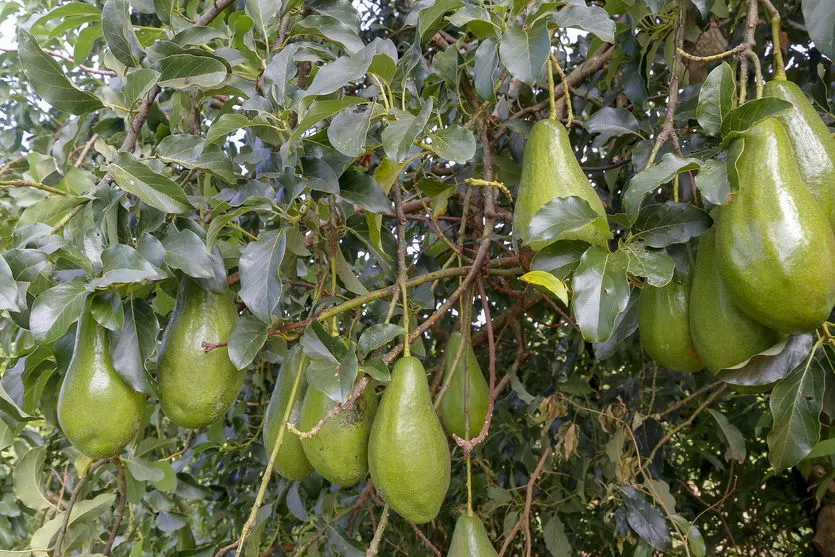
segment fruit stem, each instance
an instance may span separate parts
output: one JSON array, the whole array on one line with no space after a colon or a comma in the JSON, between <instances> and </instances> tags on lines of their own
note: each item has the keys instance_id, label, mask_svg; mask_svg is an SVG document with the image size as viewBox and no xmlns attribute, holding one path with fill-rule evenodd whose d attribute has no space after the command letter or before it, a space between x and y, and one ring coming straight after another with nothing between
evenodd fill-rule
<instances>
[{"instance_id":1,"label":"fruit stem","mask_svg":"<svg viewBox=\"0 0 835 557\"><path fill-rule=\"evenodd\" d=\"M402 204L402 193L399 182L396 179L393 184L394 201L398 227L398 246L397 250L398 262L398 276L397 281L400 289L403 312L404 346L403 353L404 357L410 357L409 326L408 296L406 283L408 278L407 273L405 257L406 253L406 245L405 232L406 220Z\"/></svg>"},{"instance_id":2,"label":"fruit stem","mask_svg":"<svg viewBox=\"0 0 835 557\"><path fill-rule=\"evenodd\" d=\"M558 117L556 110L555 95L555 87L553 75L552 59L549 57L547 61L547 72L549 91L549 109L550 111L549 118L555 121Z\"/></svg>"},{"instance_id":3,"label":"fruit stem","mask_svg":"<svg viewBox=\"0 0 835 557\"><path fill-rule=\"evenodd\" d=\"M770 0L760 0L763 6L769 14L770 18L773 45L774 71L774 79L779 80L786 80L786 76L784 63L782 55L781 26L781 17L779 12Z\"/></svg>"},{"instance_id":4,"label":"fruit stem","mask_svg":"<svg viewBox=\"0 0 835 557\"><path fill-rule=\"evenodd\" d=\"M383 534L388 523L390 509L388 504L386 504L383 510L380 521L378 525L371 543L366 553L366 557L375 557L378 553Z\"/></svg>"},{"instance_id":5,"label":"fruit stem","mask_svg":"<svg viewBox=\"0 0 835 557\"><path fill-rule=\"evenodd\" d=\"M245 541L251 532L257 518L257 513L264 499L278 453L284 439L286 431L286 425L289 419L297 397L306 360L306 356L302 354L299 359L299 364L297 369L295 378L275 443L263 475L262 479L256 499L252 507L248 518L242 529L241 534L236 549L235 557L239 557L242 553Z\"/></svg>"},{"instance_id":6,"label":"fruit stem","mask_svg":"<svg viewBox=\"0 0 835 557\"><path fill-rule=\"evenodd\" d=\"M550 55L550 60L553 64L554 68L560 76L563 87L563 93L564 91L563 99L565 100L568 116L567 125L569 128L574 120L574 115L570 92L571 93L567 77L558 61L552 52ZM549 72L549 77L552 83L553 82L553 78ZM554 98L553 89L551 93L551 98Z\"/></svg>"},{"instance_id":7,"label":"fruit stem","mask_svg":"<svg viewBox=\"0 0 835 557\"><path fill-rule=\"evenodd\" d=\"M471 461L471 455L467 453L466 458L467 484L467 516L472 517L474 513L473 511L472 496L472 484Z\"/></svg>"}]
</instances>

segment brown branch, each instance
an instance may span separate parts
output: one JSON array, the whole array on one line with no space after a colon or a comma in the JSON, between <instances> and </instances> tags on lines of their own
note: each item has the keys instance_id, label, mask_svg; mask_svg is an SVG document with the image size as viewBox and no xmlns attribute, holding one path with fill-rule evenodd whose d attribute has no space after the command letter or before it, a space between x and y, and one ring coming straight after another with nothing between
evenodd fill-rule
<instances>
[{"instance_id":1,"label":"brown branch","mask_svg":"<svg viewBox=\"0 0 835 557\"><path fill-rule=\"evenodd\" d=\"M195 25L201 26L205 26L212 22L223 10L232 4L234 0L218 0L213 2L211 6L194 21Z\"/></svg>"},{"instance_id":2,"label":"brown branch","mask_svg":"<svg viewBox=\"0 0 835 557\"><path fill-rule=\"evenodd\" d=\"M13 166L17 163L27 158L27 154L22 154L12 159L0 168L0 175L2 175L13 170Z\"/></svg>"},{"instance_id":3,"label":"brown branch","mask_svg":"<svg viewBox=\"0 0 835 557\"><path fill-rule=\"evenodd\" d=\"M286 424L288 430L300 438L309 438L315 436L328 421L339 415L343 411L351 408L367 387L370 382L370 376L364 375L355 385L347 400L331 409L326 414L313 428L306 432L299 431L289 420Z\"/></svg>"},{"instance_id":4,"label":"brown branch","mask_svg":"<svg viewBox=\"0 0 835 557\"><path fill-rule=\"evenodd\" d=\"M526 542L526 555L530 555L530 549L531 542L530 537L530 513L533 497L533 490L536 482L542 473L545 463L551 452L551 448L547 447L542 453L535 469L529 479L526 489L526 495L524 511L518 522L511 531L502 546L499 553L499 557L503 557L509 548L510 544L524 523L527 535Z\"/></svg>"},{"instance_id":5,"label":"brown branch","mask_svg":"<svg viewBox=\"0 0 835 557\"><path fill-rule=\"evenodd\" d=\"M674 405L659 413L658 417L661 418L679 409L689 403L690 401L713 388L723 384L722 380L718 380L714 382L704 386L694 392Z\"/></svg>"},{"instance_id":6,"label":"brown branch","mask_svg":"<svg viewBox=\"0 0 835 557\"><path fill-rule=\"evenodd\" d=\"M238 547L239 541L237 540L221 548L216 552L214 557L222 557L225 553L234 549Z\"/></svg>"},{"instance_id":7,"label":"brown branch","mask_svg":"<svg viewBox=\"0 0 835 557\"><path fill-rule=\"evenodd\" d=\"M76 486L71 493L71 496L66 508L64 517L56 536L53 553L54 557L63 557L64 553L61 547L68 527L72 510L83 488L98 468L110 461L110 459L102 459L93 462L89 467L86 475L80 478Z\"/></svg>"},{"instance_id":8,"label":"brown branch","mask_svg":"<svg viewBox=\"0 0 835 557\"><path fill-rule=\"evenodd\" d=\"M428 538L416 524L410 521L409 523L415 533L425 546L437 557L443 557L442 553Z\"/></svg>"},{"instance_id":9,"label":"brown branch","mask_svg":"<svg viewBox=\"0 0 835 557\"><path fill-rule=\"evenodd\" d=\"M81 152L73 165L77 168L81 166L84 162L90 150L99 136L96 132L90 138L85 144Z\"/></svg>"},{"instance_id":10,"label":"brown branch","mask_svg":"<svg viewBox=\"0 0 835 557\"><path fill-rule=\"evenodd\" d=\"M68 192L47 185L39 182L33 182L25 180L8 180L6 181L0 181L0 189L7 188L22 188L27 187L41 190L50 193L58 195L68 195Z\"/></svg>"},{"instance_id":11,"label":"brown branch","mask_svg":"<svg viewBox=\"0 0 835 557\"><path fill-rule=\"evenodd\" d=\"M115 457L111 460L116 467L118 472L119 496L119 500L108 540L102 552L102 555L109 556L116 538L118 530L123 518L127 497L125 472L119 457Z\"/></svg>"},{"instance_id":12,"label":"brown branch","mask_svg":"<svg viewBox=\"0 0 835 557\"><path fill-rule=\"evenodd\" d=\"M747 0L746 27L744 37L744 48L740 55L740 61L739 104L743 104L746 100L747 94L749 63L748 52L753 54L753 50L756 45L756 37L755 39L756 28L759 22L758 9L758 0ZM775 44L775 49L779 46Z\"/></svg>"}]
</instances>

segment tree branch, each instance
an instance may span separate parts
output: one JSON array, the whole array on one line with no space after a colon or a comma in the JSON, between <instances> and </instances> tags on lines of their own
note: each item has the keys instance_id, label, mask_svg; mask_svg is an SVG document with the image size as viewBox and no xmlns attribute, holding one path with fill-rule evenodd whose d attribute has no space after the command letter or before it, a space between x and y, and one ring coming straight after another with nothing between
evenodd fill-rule
<instances>
[{"instance_id":1,"label":"tree branch","mask_svg":"<svg viewBox=\"0 0 835 557\"><path fill-rule=\"evenodd\" d=\"M118 530L123 518L126 505L126 482L125 473L121 461L117 456L111 460L116 467L118 472L119 496L119 500L108 540L102 552L104 556L109 556L116 538Z\"/></svg>"},{"instance_id":2,"label":"tree branch","mask_svg":"<svg viewBox=\"0 0 835 557\"><path fill-rule=\"evenodd\" d=\"M86 475L80 478L76 486L71 493L71 496L66 508L63 520L56 536L53 553L54 557L63 557L64 553L61 547L68 527L72 510L83 488L98 468L111 461L108 459L102 459L93 462L89 467Z\"/></svg>"},{"instance_id":3,"label":"tree branch","mask_svg":"<svg viewBox=\"0 0 835 557\"><path fill-rule=\"evenodd\" d=\"M545 463L551 452L551 448L547 447L542 453L535 469L530 477L526 487L526 495L524 511L522 515L517 523L508 535L503 544L499 553L499 557L503 557L507 551L513 539L523 524L527 523L526 530L527 535L526 542L526 555L530 556L530 525L529 523L533 497L533 490L536 482L542 473Z\"/></svg>"}]
</instances>

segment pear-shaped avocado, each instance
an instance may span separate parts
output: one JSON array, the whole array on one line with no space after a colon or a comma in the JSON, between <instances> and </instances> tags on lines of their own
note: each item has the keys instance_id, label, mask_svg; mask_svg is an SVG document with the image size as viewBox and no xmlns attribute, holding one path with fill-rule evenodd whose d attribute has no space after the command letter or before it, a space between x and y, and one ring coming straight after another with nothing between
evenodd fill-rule
<instances>
[{"instance_id":1,"label":"pear-shaped avocado","mask_svg":"<svg viewBox=\"0 0 835 557\"><path fill-rule=\"evenodd\" d=\"M690 333L689 309L690 305L690 282L679 282L674 279L662 287L644 286L638 302L638 319L641 344L652 359L662 366L676 371L691 372L700 370L704 365L693 344Z\"/></svg>"},{"instance_id":2,"label":"pear-shaped avocado","mask_svg":"<svg viewBox=\"0 0 835 557\"><path fill-rule=\"evenodd\" d=\"M450 481L450 452L443 429L433 406L424 367L416 357L403 357L394 365L391 381L384 392L372 428L369 444L369 467L372 480L384 500L399 514L408 520L419 524L428 522L436 517L443 503Z\"/></svg>"},{"instance_id":3,"label":"pear-shaped avocado","mask_svg":"<svg viewBox=\"0 0 835 557\"><path fill-rule=\"evenodd\" d=\"M274 389L267 407L263 423L263 436L267 456L271 455L281 427L292 392L296 377L296 372L302 374L297 394L288 421L294 424L299 424L306 385L304 374L305 369L299 369L302 353L301 348L297 345L291 349L280 368ZM299 437L286 430L274 464L275 471L282 476L291 480L300 480L310 474L313 469L305 454Z\"/></svg>"},{"instance_id":4,"label":"pear-shaped avocado","mask_svg":"<svg viewBox=\"0 0 835 557\"><path fill-rule=\"evenodd\" d=\"M353 405L325 423L315 436L301 439L301 445L310 464L326 479L336 484L347 487L355 485L365 476L368 470L368 441L374 417L377 410L377 399L373 388L368 387ZM300 429L308 432L337 404L320 390L309 388L305 396L301 412Z\"/></svg>"},{"instance_id":5,"label":"pear-shaped avocado","mask_svg":"<svg viewBox=\"0 0 835 557\"><path fill-rule=\"evenodd\" d=\"M462 514L458 519L455 526L452 539L447 557L496 557L497 553L490 540L487 532L481 520L476 516L469 516Z\"/></svg>"},{"instance_id":6,"label":"pear-shaped avocado","mask_svg":"<svg viewBox=\"0 0 835 557\"><path fill-rule=\"evenodd\" d=\"M77 328L73 355L59 393L57 408L57 416L62 430L73 445L86 455L95 459L112 457L136 437L140 427L145 405L145 396L131 388L117 373L112 362L108 332L96 322L86 307Z\"/></svg>"},{"instance_id":7,"label":"pear-shaped avocado","mask_svg":"<svg viewBox=\"0 0 835 557\"><path fill-rule=\"evenodd\" d=\"M522 167L513 220L513 234L518 241L534 250L541 249L549 244L529 239L529 227L532 219L542 206L555 198L577 196L586 200L594 211L605 218L606 213L601 201L580 166L571 147L565 127L559 121L547 119L538 121L532 128L523 153ZM605 245L611 236L606 219L593 222L575 231L563 233L557 240L580 240L593 244Z\"/></svg>"},{"instance_id":8,"label":"pear-shaped avocado","mask_svg":"<svg viewBox=\"0 0 835 557\"><path fill-rule=\"evenodd\" d=\"M184 277L181 283L174 309L162 340L158 364L158 375L161 407L170 420L181 427L190 428L199 428L214 422L225 413L238 394L245 378L245 373L237 370L229 359L226 346L206 352L202 346L202 342L214 343L227 341L230 333L237 319L237 313L232 296L217 294L204 290L190 278Z\"/></svg>"},{"instance_id":9,"label":"pear-shaped avocado","mask_svg":"<svg viewBox=\"0 0 835 557\"><path fill-rule=\"evenodd\" d=\"M735 366L775 344L778 340L779 334L754 320L739 308L725 285L717 266L715 251L715 231L711 229L699 238L699 248L690 293L690 331L693 343L698 353L709 370L713 372Z\"/></svg>"},{"instance_id":10,"label":"pear-shaped avocado","mask_svg":"<svg viewBox=\"0 0 835 557\"><path fill-rule=\"evenodd\" d=\"M481 371L472 345L468 343L459 359L457 367L448 388L441 401L439 413L444 426L449 433L453 433L463 439L470 439L477 436L483 425L487 413L489 387ZM461 332L455 332L450 335L445 354L445 372L447 376L452 373L456 355L462 339ZM469 431L467 432L467 418L469 416Z\"/></svg>"},{"instance_id":11,"label":"pear-shaped avocado","mask_svg":"<svg viewBox=\"0 0 835 557\"><path fill-rule=\"evenodd\" d=\"M728 165L729 181L737 187L729 203L723 206L717 222L716 239L717 262L724 281L740 308L762 324L787 334L813 330L827 318L835 302L835 236L818 202L806 188L795 161L788 137L782 125L775 118L766 118L753 125L731 144Z\"/></svg>"},{"instance_id":12,"label":"pear-shaped avocado","mask_svg":"<svg viewBox=\"0 0 835 557\"><path fill-rule=\"evenodd\" d=\"M791 103L793 108L776 116L787 132L794 156L804 182L818 202L819 206L828 217L831 227L835 228L835 142L828 127L808 100L799 86L792 82L778 79L766 84L764 92L766 96L776 97Z\"/></svg>"}]
</instances>

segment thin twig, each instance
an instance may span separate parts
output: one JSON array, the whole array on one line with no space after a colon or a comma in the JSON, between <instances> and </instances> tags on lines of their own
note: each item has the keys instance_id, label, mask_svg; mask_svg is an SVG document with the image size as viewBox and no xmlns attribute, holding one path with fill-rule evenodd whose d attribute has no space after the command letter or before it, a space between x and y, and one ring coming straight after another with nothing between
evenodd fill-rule
<instances>
[{"instance_id":1,"label":"thin twig","mask_svg":"<svg viewBox=\"0 0 835 557\"><path fill-rule=\"evenodd\" d=\"M429 550L437 557L443 557L442 552L435 546L415 523L409 522L413 530L418 537Z\"/></svg>"},{"instance_id":2,"label":"thin twig","mask_svg":"<svg viewBox=\"0 0 835 557\"><path fill-rule=\"evenodd\" d=\"M119 75L114 71L110 70L93 68L83 65L77 65L76 68L90 74L112 77ZM75 65L74 59L65 53L49 49L42 49L44 53L69 63ZM9 48L0 48L0 51L7 52L17 52L17 49Z\"/></svg>"},{"instance_id":3,"label":"thin twig","mask_svg":"<svg viewBox=\"0 0 835 557\"><path fill-rule=\"evenodd\" d=\"M376 557L378 554L381 541L388 522L390 511L389 505L387 503L384 508L378 525L375 531L375 534L369 547L366 553L366 557Z\"/></svg>"},{"instance_id":4,"label":"thin twig","mask_svg":"<svg viewBox=\"0 0 835 557\"><path fill-rule=\"evenodd\" d=\"M334 407L326 413L315 426L308 431L304 432L300 431L291 422L286 422L287 429L298 437L303 439L310 438L316 435L327 422L337 416L342 412L351 408L367 387L370 382L370 376L364 375L355 385L351 393L346 401Z\"/></svg>"},{"instance_id":5,"label":"thin twig","mask_svg":"<svg viewBox=\"0 0 835 557\"><path fill-rule=\"evenodd\" d=\"M118 473L118 479L119 499L110 532L109 538L102 552L102 555L109 556L116 538L118 530L123 518L127 497L125 472L119 457L114 457L112 461L116 468Z\"/></svg>"},{"instance_id":6,"label":"thin twig","mask_svg":"<svg viewBox=\"0 0 835 557\"><path fill-rule=\"evenodd\" d=\"M745 103L747 96L748 77L749 73L747 52L752 52L756 45L756 28L759 22L758 11L758 0L747 0L747 5L746 26L743 43L744 47L740 55L739 106Z\"/></svg>"},{"instance_id":7,"label":"thin twig","mask_svg":"<svg viewBox=\"0 0 835 557\"><path fill-rule=\"evenodd\" d=\"M103 465L111 461L108 459L102 459L93 462L89 467L85 476L79 478L78 483L71 493L71 496L66 508L63 520L57 533L54 548L54 557L62 557L64 554L61 547L68 527L72 510L83 488L93 475L96 470Z\"/></svg>"},{"instance_id":8,"label":"thin twig","mask_svg":"<svg viewBox=\"0 0 835 557\"><path fill-rule=\"evenodd\" d=\"M533 490L536 482L542 473L545 463L551 452L551 447L547 447L542 453L535 469L530 477L526 487L526 495L524 511L519 520L503 543L499 553L499 557L503 557L507 551L511 543L521 527L527 522L526 530L527 534L526 545L526 554L530 556L530 532L529 527L530 513L533 497Z\"/></svg>"},{"instance_id":9,"label":"thin twig","mask_svg":"<svg viewBox=\"0 0 835 557\"><path fill-rule=\"evenodd\" d=\"M68 195L68 192L53 187L39 182L33 182L25 180L7 180L5 181L0 181L0 189L7 188L20 188L27 187L41 190L50 193L58 195Z\"/></svg>"},{"instance_id":10,"label":"thin twig","mask_svg":"<svg viewBox=\"0 0 835 557\"><path fill-rule=\"evenodd\" d=\"M723 384L722 380L718 380L714 382L704 386L694 392L674 405L659 413L657 417L661 418L679 409L687 404L695 398L712 389Z\"/></svg>"},{"instance_id":11,"label":"thin twig","mask_svg":"<svg viewBox=\"0 0 835 557\"><path fill-rule=\"evenodd\" d=\"M90 150L96 141L100 136L95 132L85 144L81 152L73 165L77 168L81 166L84 162Z\"/></svg>"}]
</instances>

